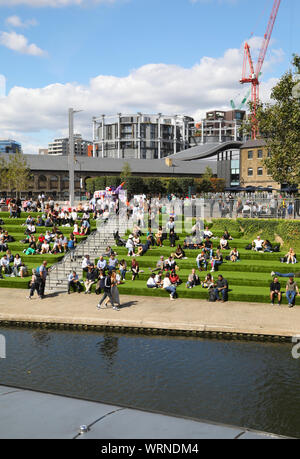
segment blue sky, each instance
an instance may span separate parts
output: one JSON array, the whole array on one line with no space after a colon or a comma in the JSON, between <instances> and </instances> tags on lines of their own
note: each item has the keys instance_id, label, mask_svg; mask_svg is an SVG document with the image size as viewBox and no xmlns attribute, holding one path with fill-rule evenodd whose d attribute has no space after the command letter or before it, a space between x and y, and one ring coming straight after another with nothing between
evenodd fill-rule
<instances>
[{"instance_id":1,"label":"blue sky","mask_svg":"<svg viewBox=\"0 0 300 459\"><path fill-rule=\"evenodd\" d=\"M46 146L53 136L64 134L67 126L66 112L70 104L85 109L78 123L78 130L90 137L92 116L101 114L140 110L154 112L159 110L169 114L181 111L199 118L210 108L226 108L232 98L240 99L248 88L240 88L238 81L241 76L243 43L253 31L255 37L261 37L265 31L273 0L44 0L0 0L1 19L0 24L0 73L6 77L6 98L0 99L0 137L15 137L22 141L26 152L36 152L38 147ZM263 74L262 95L266 100L273 84L289 68L292 53L299 52L300 30L298 23L300 16L300 0L282 0ZM258 52L259 39L252 39L254 56Z\"/></svg>"}]
</instances>

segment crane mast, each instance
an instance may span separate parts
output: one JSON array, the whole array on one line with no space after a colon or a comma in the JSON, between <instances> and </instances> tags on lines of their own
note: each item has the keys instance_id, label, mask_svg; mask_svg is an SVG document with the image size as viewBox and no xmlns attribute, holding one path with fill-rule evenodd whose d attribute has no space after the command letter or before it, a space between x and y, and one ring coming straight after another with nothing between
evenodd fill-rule
<instances>
[{"instance_id":1,"label":"crane mast","mask_svg":"<svg viewBox=\"0 0 300 459\"><path fill-rule=\"evenodd\" d=\"M260 83L259 78L265 58L267 52L271 37L278 12L281 0L274 0L272 11L269 20L267 28L260 51L259 57L257 63L255 70L252 58L249 44L246 41L244 48L244 58L243 65L242 78L240 81L242 84L249 83L251 84L251 100L252 104L251 123L252 127L251 132L252 139L256 139L258 135L257 108L259 101L259 87ZM250 71L250 75L247 76L247 62L249 65Z\"/></svg>"}]
</instances>

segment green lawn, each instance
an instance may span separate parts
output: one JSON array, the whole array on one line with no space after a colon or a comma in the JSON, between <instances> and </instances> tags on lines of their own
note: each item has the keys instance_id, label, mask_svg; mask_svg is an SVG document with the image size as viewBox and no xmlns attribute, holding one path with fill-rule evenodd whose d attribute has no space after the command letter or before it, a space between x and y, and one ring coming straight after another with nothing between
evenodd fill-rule
<instances>
[{"instance_id":1,"label":"green lawn","mask_svg":"<svg viewBox=\"0 0 300 459\"><path fill-rule=\"evenodd\" d=\"M237 247L240 253L241 261L234 263L225 260L225 256L229 254L229 251L223 251L224 262L217 272L213 273L214 279L220 273L229 281L229 299L235 301L258 302L269 302L269 286L272 280L270 271L279 271L285 273L297 271L299 265L288 265L280 263L280 258L285 254L286 250L280 253L264 253L245 250L245 247L252 241L244 238L240 232L232 232L233 240L228 242L231 248ZM166 258L176 249L171 247L168 238L162 248L154 247L141 257L137 257L141 271L138 280L131 281L131 273L127 272L125 283L119 286L120 293L138 295L168 297L168 293L161 289L149 289L145 286L150 273L149 268L154 268L161 255ZM24 255L23 250L28 246L19 242L25 238L24 232L26 227L22 226L28 214L23 213L20 219L10 219L8 213L1 212L0 217L4 222L2 226L15 238L15 242L9 243L8 247L14 255L18 252L28 267L29 273L45 259L48 261L48 267L62 259L63 255ZM199 252L198 250L186 250L186 260L176 261L180 269L178 273L183 283L177 289L178 297L206 299L208 295L207 290L199 286L188 290L185 285L192 268L196 268L196 258ZM0 282L0 287L21 288L28 288L30 276L23 279L5 276ZM122 247L114 247L118 255L118 260L125 258L129 267L132 259L127 256L127 250ZM211 230L218 239L212 240L214 248L218 247L219 237L224 233L219 229L215 229L212 225ZM72 227L60 227L61 231L67 236L71 233ZM187 234L183 232L176 244L182 244ZM47 228L39 227L36 234L45 233ZM287 279L280 279L283 292ZM200 280L204 279L206 272L199 272ZM96 228L96 222L91 220L91 229ZM78 242L85 237L77 237ZM29 213L36 217L38 213ZM284 295L283 303L287 303ZM145 242L145 235L141 242Z\"/></svg>"}]
</instances>

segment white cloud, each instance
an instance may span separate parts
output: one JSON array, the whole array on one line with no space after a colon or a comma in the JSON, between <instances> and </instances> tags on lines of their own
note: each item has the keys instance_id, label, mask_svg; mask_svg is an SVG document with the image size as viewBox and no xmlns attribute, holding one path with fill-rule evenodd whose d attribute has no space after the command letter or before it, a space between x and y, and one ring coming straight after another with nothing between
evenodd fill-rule
<instances>
[{"instance_id":1,"label":"white cloud","mask_svg":"<svg viewBox=\"0 0 300 459\"><path fill-rule=\"evenodd\" d=\"M12 6L23 5L33 7L61 7L73 5L77 5L98 4L113 4L120 0L0 0L0 6Z\"/></svg>"},{"instance_id":2,"label":"white cloud","mask_svg":"<svg viewBox=\"0 0 300 459\"><path fill-rule=\"evenodd\" d=\"M6 24L17 28L17 27L24 28L37 25L37 21L34 19L24 21L23 22L19 16L14 15L9 17L5 20Z\"/></svg>"},{"instance_id":3,"label":"white cloud","mask_svg":"<svg viewBox=\"0 0 300 459\"><path fill-rule=\"evenodd\" d=\"M230 101L238 93L245 94L249 88L239 85L242 70L243 48L238 49L229 49L219 58L203 57L200 62L189 68L173 65L159 64L149 64L133 70L125 77L106 76L100 75L91 79L88 85L82 85L74 82L66 84L53 84L42 88L30 89L22 87L13 87L5 99L0 101L0 126L3 131L17 133L24 138L27 134L34 138L34 131L38 137L43 130L49 130L59 135L67 133L67 112L69 107L84 110L75 117L75 130L80 132L87 138L91 138L93 116L99 116L103 114L130 113L140 111L148 113L162 113L167 115L182 114L194 116L197 121L202 118L207 110L216 109L230 109ZM267 102L272 87L276 84L277 79L270 79L261 84L261 99ZM34 152L28 149L24 148L27 153ZM0 137L4 136L0 129ZM31 140L29 144L34 145Z\"/></svg>"},{"instance_id":4,"label":"white cloud","mask_svg":"<svg viewBox=\"0 0 300 459\"><path fill-rule=\"evenodd\" d=\"M46 54L41 48L34 44L29 44L27 39L24 35L18 34L15 32L0 32L0 44L10 49L20 53L25 54L36 56L42 56Z\"/></svg>"}]
</instances>

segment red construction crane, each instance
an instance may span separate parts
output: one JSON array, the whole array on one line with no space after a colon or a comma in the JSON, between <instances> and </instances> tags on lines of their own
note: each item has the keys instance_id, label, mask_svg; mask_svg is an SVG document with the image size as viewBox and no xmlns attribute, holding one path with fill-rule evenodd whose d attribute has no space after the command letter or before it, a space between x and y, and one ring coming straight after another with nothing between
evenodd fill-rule
<instances>
[{"instance_id":1,"label":"red construction crane","mask_svg":"<svg viewBox=\"0 0 300 459\"><path fill-rule=\"evenodd\" d=\"M251 115L252 133L252 139L256 139L258 134L257 109L259 101L259 84L260 86L259 78L265 58L271 37L274 25L277 15L281 1L282 0L274 0L274 2L271 14L266 32L264 37L259 56L257 64L256 69L254 69L253 61L251 56L250 47L246 41L244 48L244 54L243 69L242 78L240 81L242 84L247 83L251 83L251 91L252 111ZM247 61L249 64L250 70L250 74L248 77L246 76L247 68Z\"/></svg>"}]
</instances>

